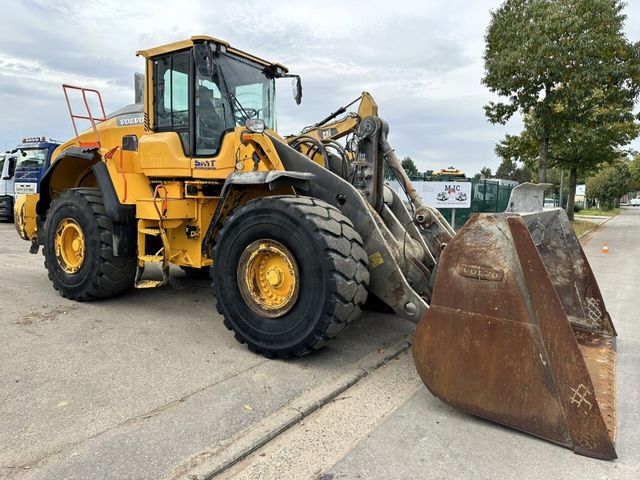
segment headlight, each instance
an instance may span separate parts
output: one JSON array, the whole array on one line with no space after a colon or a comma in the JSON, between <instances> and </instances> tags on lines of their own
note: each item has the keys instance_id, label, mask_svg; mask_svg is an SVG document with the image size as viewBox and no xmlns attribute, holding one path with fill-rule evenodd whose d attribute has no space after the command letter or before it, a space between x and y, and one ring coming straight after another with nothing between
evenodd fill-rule
<instances>
[{"instance_id":1,"label":"headlight","mask_svg":"<svg viewBox=\"0 0 640 480\"><path fill-rule=\"evenodd\" d=\"M253 118L249 118L251 119L247 119L245 125L248 130L254 133L263 133L265 129L265 124L263 120L261 119Z\"/></svg>"}]
</instances>

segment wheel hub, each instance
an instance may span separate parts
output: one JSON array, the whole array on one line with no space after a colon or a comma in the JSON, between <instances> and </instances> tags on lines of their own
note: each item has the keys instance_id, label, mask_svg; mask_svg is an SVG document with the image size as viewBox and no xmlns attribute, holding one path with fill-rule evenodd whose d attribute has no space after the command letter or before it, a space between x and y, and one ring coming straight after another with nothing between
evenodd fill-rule
<instances>
[{"instance_id":1,"label":"wheel hub","mask_svg":"<svg viewBox=\"0 0 640 480\"><path fill-rule=\"evenodd\" d=\"M61 268L67 273L72 274L77 272L83 265L85 254L85 237L79 224L74 219L68 218L64 218L58 225L55 236L54 245L56 257Z\"/></svg>"},{"instance_id":2,"label":"wheel hub","mask_svg":"<svg viewBox=\"0 0 640 480\"><path fill-rule=\"evenodd\" d=\"M274 240L262 239L253 242L245 249L240 258L237 271L237 278L241 294L245 302L252 310L260 315L271 318L277 318L288 312L293 306L298 298L299 282L298 268L295 259L289 250L282 244Z\"/></svg>"},{"instance_id":3,"label":"wheel hub","mask_svg":"<svg viewBox=\"0 0 640 480\"><path fill-rule=\"evenodd\" d=\"M284 273L278 268L270 268L266 273L266 277L268 282L271 287L276 288L280 287L283 283L283 279Z\"/></svg>"}]
</instances>

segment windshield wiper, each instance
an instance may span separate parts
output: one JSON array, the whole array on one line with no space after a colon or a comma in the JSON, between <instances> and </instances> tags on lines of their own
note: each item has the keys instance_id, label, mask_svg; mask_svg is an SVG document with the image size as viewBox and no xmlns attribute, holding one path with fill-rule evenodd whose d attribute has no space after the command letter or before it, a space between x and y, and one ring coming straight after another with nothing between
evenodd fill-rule
<instances>
[{"instance_id":1,"label":"windshield wiper","mask_svg":"<svg viewBox=\"0 0 640 480\"><path fill-rule=\"evenodd\" d=\"M222 84L223 84L226 95L230 101L230 105L232 109L233 119L234 124L236 124L234 104L246 118L250 118L248 114L240 102L230 90L227 83L225 76L220 65L216 63L217 67L217 77L222 80Z\"/></svg>"},{"instance_id":2,"label":"windshield wiper","mask_svg":"<svg viewBox=\"0 0 640 480\"><path fill-rule=\"evenodd\" d=\"M244 116L246 119L250 118L249 114L248 113L244 108L237 98L234 94L228 91L228 96L241 111Z\"/></svg>"}]
</instances>

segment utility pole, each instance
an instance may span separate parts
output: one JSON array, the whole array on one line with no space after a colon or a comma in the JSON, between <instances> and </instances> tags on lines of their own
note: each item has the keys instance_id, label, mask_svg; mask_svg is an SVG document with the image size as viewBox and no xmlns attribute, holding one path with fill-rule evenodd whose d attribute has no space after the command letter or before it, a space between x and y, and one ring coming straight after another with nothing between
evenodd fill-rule
<instances>
[{"instance_id":1,"label":"utility pole","mask_svg":"<svg viewBox=\"0 0 640 480\"><path fill-rule=\"evenodd\" d=\"M560 202L559 204L560 208L564 208L563 205L563 185L564 171L565 170L561 169L560 184Z\"/></svg>"}]
</instances>

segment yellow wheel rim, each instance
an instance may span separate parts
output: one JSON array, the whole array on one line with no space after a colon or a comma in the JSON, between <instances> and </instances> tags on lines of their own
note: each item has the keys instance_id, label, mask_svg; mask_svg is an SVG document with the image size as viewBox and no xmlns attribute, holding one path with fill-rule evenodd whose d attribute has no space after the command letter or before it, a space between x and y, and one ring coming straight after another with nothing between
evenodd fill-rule
<instances>
[{"instance_id":1,"label":"yellow wheel rim","mask_svg":"<svg viewBox=\"0 0 640 480\"><path fill-rule=\"evenodd\" d=\"M282 316L292 308L298 297L299 282L298 277L298 268L294 257L286 247L277 241L264 239L253 242L245 249L240 258L237 271L238 284L245 303L255 312L262 316L273 318Z\"/></svg>"},{"instance_id":2,"label":"yellow wheel rim","mask_svg":"<svg viewBox=\"0 0 640 480\"><path fill-rule=\"evenodd\" d=\"M85 255L85 239L81 228L77 222L70 218L64 218L58 225L55 236L55 251L56 257L62 269L67 273L72 274L77 272L82 266Z\"/></svg>"}]
</instances>

